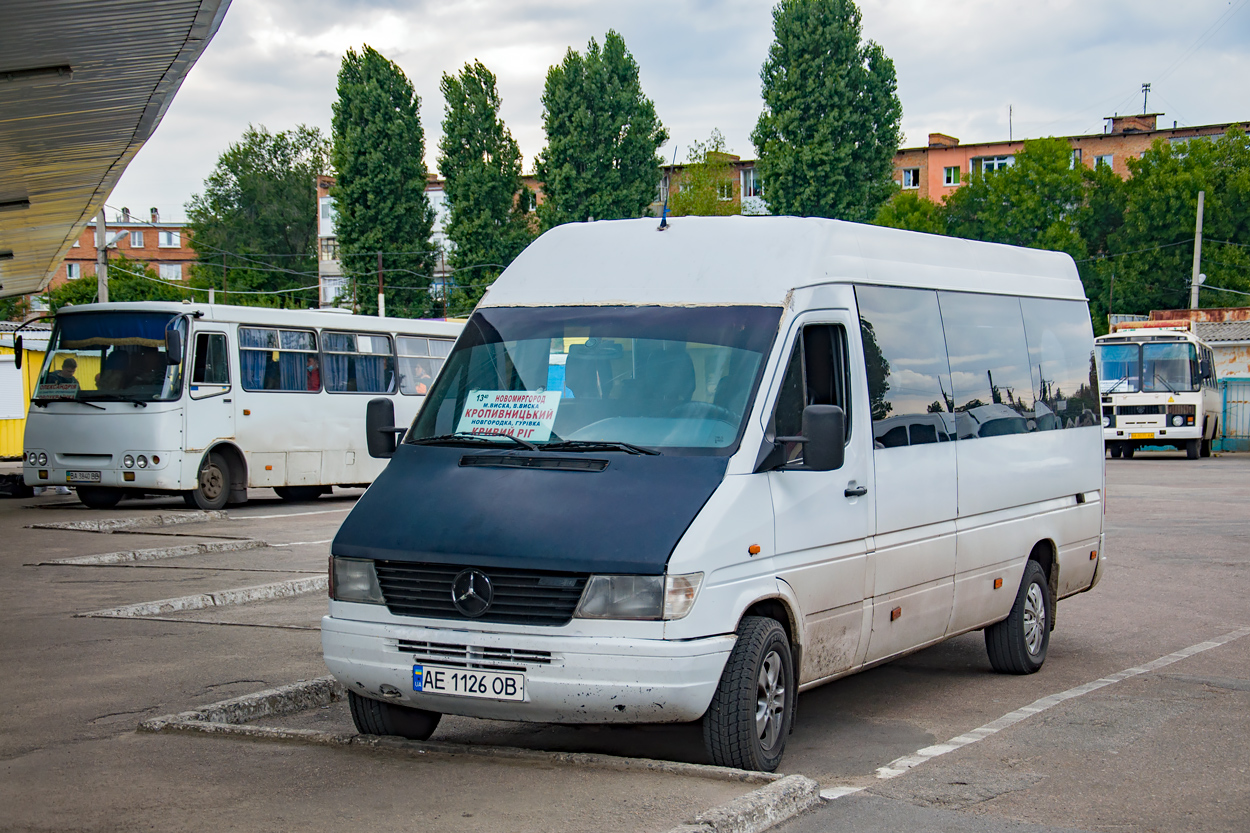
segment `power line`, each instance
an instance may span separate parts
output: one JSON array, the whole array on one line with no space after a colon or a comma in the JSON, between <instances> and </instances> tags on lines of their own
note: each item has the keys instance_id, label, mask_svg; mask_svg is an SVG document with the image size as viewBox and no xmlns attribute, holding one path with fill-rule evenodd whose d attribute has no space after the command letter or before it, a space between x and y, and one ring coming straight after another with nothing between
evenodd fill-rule
<instances>
[{"instance_id":1,"label":"power line","mask_svg":"<svg viewBox=\"0 0 1250 833\"><path fill-rule=\"evenodd\" d=\"M1183 240L1177 242L1112 254L1093 257L1076 260L1075 263L1080 263L1111 259L1122 256L1158 250L1175 246L1191 244L1192 240Z\"/></svg>"},{"instance_id":2,"label":"power line","mask_svg":"<svg viewBox=\"0 0 1250 833\"><path fill-rule=\"evenodd\" d=\"M1250 0L1242 0L1227 10L1206 30L1161 74L1156 77L1156 82L1161 82L1169 76L1186 61L1232 19Z\"/></svg>"}]
</instances>

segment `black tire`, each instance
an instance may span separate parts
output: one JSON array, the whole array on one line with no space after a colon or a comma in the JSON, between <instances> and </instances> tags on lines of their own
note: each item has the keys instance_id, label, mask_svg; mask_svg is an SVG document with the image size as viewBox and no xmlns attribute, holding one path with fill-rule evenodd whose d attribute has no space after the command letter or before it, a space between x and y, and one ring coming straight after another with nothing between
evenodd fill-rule
<instances>
[{"instance_id":1,"label":"black tire","mask_svg":"<svg viewBox=\"0 0 1250 833\"><path fill-rule=\"evenodd\" d=\"M184 499L188 504L202 510L218 510L223 508L229 499L231 487L231 474L229 466L225 458L216 452L210 452L204 460L197 476L197 488L185 494Z\"/></svg>"},{"instance_id":2,"label":"black tire","mask_svg":"<svg viewBox=\"0 0 1250 833\"><path fill-rule=\"evenodd\" d=\"M287 486L285 487L274 487L275 492L283 501L298 502L316 500L325 491L325 487L319 486Z\"/></svg>"},{"instance_id":3,"label":"black tire","mask_svg":"<svg viewBox=\"0 0 1250 833\"><path fill-rule=\"evenodd\" d=\"M1121 458L1123 451L1122 447L1118 444L1112 444L1109 448L1110 455L1112 459Z\"/></svg>"},{"instance_id":4,"label":"black tire","mask_svg":"<svg viewBox=\"0 0 1250 833\"><path fill-rule=\"evenodd\" d=\"M350 709L354 724L359 733L382 736L389 735L415 740L427 740L433 733L443 715L439 713L368 699L349 690L348 695Z\"/></svg>"},{"instance_id":5,"label":"black tire","mask_svg":"<svg viewBox=\"0 0 1250 833\"><path fill-rule=\"evenodd\" d=\"M107 509L115 507L120 501L123 494L121 489L107 487L79 486L76 491L79 499L85 506L95 509Z\"/></svg>"},{"instance_id":6,"label":"black tire","mask_svg":"<svg viewBox=\"0 0 1250 833\"><path fill-rule=\"evenodd\" d=\"M1030 674L1040 670L1046 658L1053 615L1053 601L1045 572L1037 561L1029 560L1015 601L1008 618L985 629L985 642L991 666L1000 673Z\"/></svg>"},{"instance_id":7,"label":"black tire","mask_svg":"<svg viewBox=\"0 0 1250 833\"><path fill-rule=\"evenodd\" d=\"M1128 459L1132 459L1136 450L1134 446L1127 444L1122 445L1122 454L1123 458Z\"/></svg>"},{"instance_id":8,"label":"black tire","mask_svg":"<svg viewBox=\"0 0 1250 833\"><path fill-rule=\"evenodd\" d=\"M1187 458L1191 460L1199 459L1201 442L1200 440L1195 438L1185 442L1185 450Z\"/></svg>"},{"instance_id":9,"label":"black tire","mask_svg":"<svg viewBox=\"0 0 1250 833\"><path fill-rule=\"evenodd\" d=\"M777 621L766 617L746 616L739 625L737 642L731 652L710 705L702 719L705 747L716 765L755 771L774 771L780 763L792 721L797 694L791 646L784 630ZM757 707L763 711L762 723L757 718Z\"/></svg>"}]
</instances>

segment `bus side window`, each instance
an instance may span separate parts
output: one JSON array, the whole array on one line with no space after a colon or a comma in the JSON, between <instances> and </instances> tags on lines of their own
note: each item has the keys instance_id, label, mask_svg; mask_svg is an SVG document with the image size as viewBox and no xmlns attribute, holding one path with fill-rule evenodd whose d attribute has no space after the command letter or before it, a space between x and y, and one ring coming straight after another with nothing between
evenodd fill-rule
<instances>
[{"instance_id":1,"label":"bus side window","mask_svg":"<svg viewBox=\"0 0 1250 833\"><path fill-rule=\"evenodd\" d=\"M216 388L230 386L226 335L218 333L197 333L194 347L192 373L190 382L193 396L196 392L194 388L201 385L214 387L211 393L220 393Z\"/></svg>"}]
</instances>

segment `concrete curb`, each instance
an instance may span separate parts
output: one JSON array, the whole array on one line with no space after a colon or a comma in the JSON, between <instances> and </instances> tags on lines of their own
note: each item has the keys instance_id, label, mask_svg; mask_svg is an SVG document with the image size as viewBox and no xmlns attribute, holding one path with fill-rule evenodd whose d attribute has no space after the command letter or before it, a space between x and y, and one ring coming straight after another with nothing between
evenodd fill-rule
<instances>
[{"instance_id":1,"label":"concrete curb","mask_svg":"<svg viewBox=\"0 0 1250 833\"><path fill-rule=\"evenodd\" d=\"M236 540L200 543L168 547L133 550L36 562L24 566L103 566L117 564L158 560L202 554L230 552L265 548L269 546L266 542L255 539Z\"/></svg>"},{"instance_id":2,"label":"concrete curb","mask_svg":"<svg viewBox=\"0 0 1250 833\"><path fill-rule=\"evenodd\" d=\"M30 524L25 528L40 529L51 529L105 533L110 533L140 528L161 527L204 522L212 520L230 520L229 516L225 510L198 510L189 512L159 513L137 517L97 519L77 521L40 523Z\"/></svg>"},{"instance_id":3,"label":"concrete curb","mask_svg":"<svg viewBox=\"0 0 1250 833\"><path fill-rule=\"evenodd\" d=\"M209 594L199 594L128 605L113 608L74 614L74 618L139 618L147 616L157 616L168 613L234 605L290 597L307 593L326 590L328 586L328 575L319 575L308 578L296 579L256 586L221 591Z\"/></svg>"},{"instance_id":4,"label":"concrete curb","mask_svg":"<svg viewBox=\"0 0 1250 833\"><path fill-rule=\"evenodd\" d=\"M796 816L820 802L820 786L816 781L801 775L790 775L761 787L726 804L699 814L692 825L684 825L669 832L671 833L757 833Z\"/></svg>"}]
</instances>

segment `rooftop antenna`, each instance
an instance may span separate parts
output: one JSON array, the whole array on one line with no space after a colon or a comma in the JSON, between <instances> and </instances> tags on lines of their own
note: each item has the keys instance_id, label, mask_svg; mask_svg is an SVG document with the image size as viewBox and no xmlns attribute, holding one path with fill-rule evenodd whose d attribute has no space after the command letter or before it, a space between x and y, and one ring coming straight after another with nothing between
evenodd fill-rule
<instances>
[{"instance_id":1,"label":"rooftop antenna","mask_svg":"<svg viewBox=\"0 0 1250 833\"><path fill-rule=\"evenodd\" d=\"M1151 83L1142 83L1143 101L1143 116L1148 112L1147 104L1148 100L1148 95L1151 90Z\"/></svg>"},{"instance_id":2,"label":"rooftop antenna","mask_svg":"<svg viewBox=\"0 0 1250 833\"><path fill-rule=\"evenodd\" d=\"M1009 141L1013 141L1013 131L1012 127L1013 119L1013 106L1009 104Z\"/></svg>"},{"instance_id":3,"label":"rooftop antenna","mask_svg":"<svg viewBox=\"0 0 1250 833\"><path fill-rule=\"evenodd\" d=\"M673 155L673 161L670 167L669 178L669 185L665 190L665 196L662 211L661 222L657 228L658 232L667 230L669 226L667 222L668 201L672 185L672 174L675 167L675 160L677 152L677 148L675 144Z\"/></svg>"}]
</instances>

